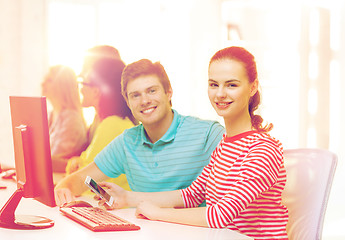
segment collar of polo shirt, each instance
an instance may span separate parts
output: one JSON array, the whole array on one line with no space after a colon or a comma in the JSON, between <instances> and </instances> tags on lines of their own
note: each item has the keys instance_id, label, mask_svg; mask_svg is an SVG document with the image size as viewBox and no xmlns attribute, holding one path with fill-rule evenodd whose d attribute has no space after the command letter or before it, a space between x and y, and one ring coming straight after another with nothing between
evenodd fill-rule
<instances>
[{"instance_id":1,"label":"collar of polo shirt","mask_svg":"<svg viewBox=\"0 0 345 240\"><path fill-rule=\"evenodd\" d=\"M168 130L163 136L163 137L156 142L154 143L150 142L150 141L147 136L146 132L143 126L141 124L141 140L142 144L145 144L152 147L152 146L166 143L170 142L174 140L177 133L177 128L179 125L181 116L177 113L177 111L173 109L174 115L173 121L172 122Z\"/></svg>"}]
</instances>

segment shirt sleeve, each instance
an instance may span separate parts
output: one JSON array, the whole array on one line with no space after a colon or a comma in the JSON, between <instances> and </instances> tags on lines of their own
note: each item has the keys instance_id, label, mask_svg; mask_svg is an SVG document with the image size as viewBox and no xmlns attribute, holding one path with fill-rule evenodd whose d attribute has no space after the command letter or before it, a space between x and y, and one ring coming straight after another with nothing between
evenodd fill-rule
<instances>
[{"instance_id":1,"label":"shirt sleeve","mask_svg":"<svg viewBox=\"0 0 345 240\"><path fill-rule=\"evenodd\" d=\"M225 129L224 128L221 124L217 122L213 122L209 129L208 134L207 134L204 148L206 152L209 152L209 156L211 156L211 153L215 150L219 143L222 139L225 133Z\"/></svg>"},{"instance_id":2,"label":"shirt sleeve","mask_svg":"<svg viewBox=\"0 0 345 240\"><path fill-rule=\"evenodd\" d=\"M126 159L124 148L124 133L123 133L110 142L106 147L97 154L94 160L95 163L102 172L109 177L114 178L118 177L120 174L124 174L125 172L123 166L123 160Z\"/></svg>"},{"instance_id":3,"label":"shirt sleeve","mask_svg":"<svg viewBox=\"0 0 345 240\"><path fill-rule=\"evenodd\" d=\"M209 227L214 228L223 228L235 219L243 210L247 208L250 203L257 199L259 195L268 190L277 182L278 176L283 159L282 152L278 147L268 143L261 143L251 148L242 165L241 169L235 177L236 178L233 185L227 186L223 186L228 188L228 193L219 201L213 205L207 206L206 217Z\"/></svg>"},{"instance_id":4,"label":"shirt sleeve","mask_svg":"<svg viewBox=\"0 0 345 240\"><path fill-rule=\"evenodd\" d=\"M212 122L206 136L205 147L204 145L205 152L209 153L210 159L209 164L205 166L202 172L192 184L188 188L181 190L181 195L182 195L185 207L190 208L199 206L205 199L205 194L206 182L211 169L214 162L214 158L217 153L217 147L222 139L225 132L225 130L223 126L217 122Z\"/></svg>"},{"instance_id":5,"label":"shirt sleeve","mask_svg":"<svg viewBox=\"0 0 345 240\"><path fill-rule=\"evenodd\" d=\"M211 170L214 163L215 156L217 153L218 146L213 152L211 156L211 159L209 164L205 166L202 172L197 178L189 187L180 190L184 204L185 208L191 208L199 206L205 199L207 197L205 196L206 186L207 180Z\"/></svg>"},{"instance_id":6,"label":"shirt sleeve","mask_svg":"<svg viewBox=\"0 0 345 240\"><path fill-rule=\"evenodd\" d=\"M80 168L84 167L94 160L97 154L103 149L114 139L123 132L127 128L133 127L133 124L128 120L119 120L119 117L112 116L103 120L98 126L91 142L87 149L82 153L81 158L82 162Z\"/></svg>"}]
</instances>

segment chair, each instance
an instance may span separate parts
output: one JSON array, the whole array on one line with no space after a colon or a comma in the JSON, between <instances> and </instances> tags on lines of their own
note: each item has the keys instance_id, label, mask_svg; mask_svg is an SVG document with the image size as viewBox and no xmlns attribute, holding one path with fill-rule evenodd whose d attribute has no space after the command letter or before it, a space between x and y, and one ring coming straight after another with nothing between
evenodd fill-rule
<instances>
[{"instance_id":1,"label":"chair","mask_svg":"<svg viewBox=\"0 0 345 240\"><path fill-rule=\"evenodd\" d=\"M287 206L289 213L289 221L287 225L287 231L289 240L309 240L321 239L325 213L337 162L337 156L333 153L327 150L319 149L290 149L284 150L284 160L287 173L287 179L286 186L282 194L282 203Z\"/></svg>"}]
</instances>

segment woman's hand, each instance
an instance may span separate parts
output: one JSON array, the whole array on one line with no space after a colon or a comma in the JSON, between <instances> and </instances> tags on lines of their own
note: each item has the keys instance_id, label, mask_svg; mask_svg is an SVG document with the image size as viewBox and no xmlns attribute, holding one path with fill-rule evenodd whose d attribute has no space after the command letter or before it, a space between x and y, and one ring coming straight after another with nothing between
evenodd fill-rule
<instances>
[{"instance_id":1,"label":"woman's hand","mask_svg":"<svg viewBox=\"0 0 345 240\"><path fill-rule=\"evenodd\" d=\"M158 220L159 213L161 213L163 209L159 207L151 202L145 201L143 201L138 204L135 215L138 218L153 220Z\"/></svg>"},{"instance_id":2,"label":"woman's hand","mask_svg":"<svg viewBox=\"0 0 345 240\"><path fill-rule=\"evenodd\" d=\"M99 185L105 189L114 199L114 202L112 206L108 206L105 202L107 201L105 199L101 199L98 204L101 206L102 206L109 210L117 209L121 208L126 207L128 206L127 197L127 191L122 188L119 186L113 183L105 182L100 182Z\"/></svg>"},{"instance_id":3,"label":"woman's hand","mask_svg":"<svg viewBox=\"0 0 345 240\"><path fill-rule=\"evenodd\" d=\"M69 174L70 174L76 171L80 168L81 158L79 156L75 156L75 157L70 158L68 161L66 169L66 173Z\"/></svg>"},{"instance_id":4,"label":"woman's hand","mask_svg":"<svg viewBox=\"0 0 345 240\"><path fill-rule=\"evenodd\" d=\"M136 212L135 214L137 218L147 219L157 221L163 221L167 222L183 224L196 226L209 227L206 219L206 207L188 208L180 208L182 209L160 207L154 203L150 201L141 201L137 206Z\"/></svg>"}]
</instances>

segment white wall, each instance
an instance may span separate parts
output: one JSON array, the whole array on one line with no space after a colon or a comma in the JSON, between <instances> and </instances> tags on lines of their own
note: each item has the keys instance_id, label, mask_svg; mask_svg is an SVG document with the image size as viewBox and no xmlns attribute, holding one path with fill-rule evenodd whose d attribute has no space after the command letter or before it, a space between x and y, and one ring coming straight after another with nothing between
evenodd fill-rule
<instances>
[{"instance_id":1,"label":"white wall","mask_svg":"<svg viewBox=\"0 0 345 240\"><path fill-rule=\"evenodd\" d=\"M79 53L81 63L83 57L80 48L86 49L98 44L109 44L118 48L123 59L128 63L143 58L148 58L154 61L161 61L169 75L174 91L173 100L173 107L183 114L188 114L210 119L218 119L207 98L207 70L208 62L212 54L221 47L220 33L221 31L220 0L186 0L168 1L152 0L143 2L135 0L128 1L116 0L83 1L77 0L32 0L28 1L18 0L0 0L0 97L1 114L0 123L0 150L2 154L1 162L14 164L8 96L13 95L40 95L40 84L49 65L59 63L70 64L71 55ZM74 16L74 11L77 16L77 5L85 8L88 14L93 7L95 12L86 17L97 17L96 23L83 26L79 18ZM65 36L63 29L55 29L60 33L57 37L48 26L52 21L60 22L71 16L75 18L65 24ZM65 12L49 16L49 3L65 4L69 9ZM79 38L83 39L76 46L68 45L68 39ZM107 9L112 16L99 16L99 8ZM121 20L116 15L124 11L129 13L123 13ZM105 23L111 23L110 27L104 27ZM66 62L61 62L65 53ZM55 45L55 49L51 47L52 41ZM153 23L156 29L148 24ZM62 38L57 42L56 37Z\"/></svg>"},{"instance_id":2,"label":"white wall","mask_svg":"<svg viewBox=\"0 0 345 240\"><path fill-rule=\"evenodd\" d=\"M12 134L10 121L9 98L10 95L36 95L40 94L40 88L39 84L45 71L47 53L45 48L46 44L45 33L45 0L39 0L24 1L16 0L9 1L5 0L0 0L0 34L1 38L0 51L0 109L1 113L0 124L0 142L1 162L13 162L13 157Z\"/></svg>"}]
</instances>

